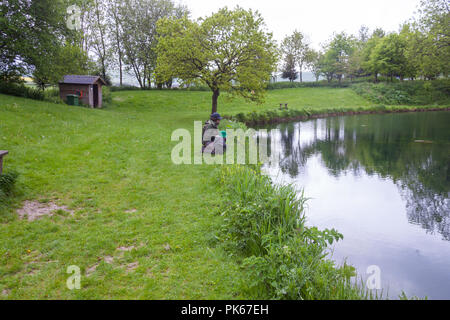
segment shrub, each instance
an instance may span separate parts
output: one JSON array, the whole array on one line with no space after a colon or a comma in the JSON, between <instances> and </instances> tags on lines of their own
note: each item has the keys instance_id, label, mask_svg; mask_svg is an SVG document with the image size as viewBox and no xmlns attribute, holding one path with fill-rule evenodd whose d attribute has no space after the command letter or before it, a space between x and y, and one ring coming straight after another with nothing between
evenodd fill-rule
<instances>
[{"instance_id":1,"label":"shrub","mask_svg":"<svg viewBox=\"0 0 450 320\"><path fill-rule=\"evenodd\" d=\"M426 81L408 81L389 83L360 83L352 85L352 89L358 94L375 103L379 104L398 105L402 104L407 105L418 105L441 104L450 104L450 80L442 79L444 80Z\"/></svg>"},{"instance_id":2,"label":"shrub","mask_svg":"<svg viewBox=\"0 0 450 320\"><path fill-rule=\"evenodd\" d=\"M103 86L102 89L102 98L103 106L105 107L112 102L112 94L111 90L112 88L107 86Z\"/></svg>"},{"instance_id":3,"label":"shrub","mask_svg":"<svg viewBox=\"0 0 450 320\"><path fill-rule=\"evenodd\" d=\"M8 172L10 173L2 174L0 176L0 208L2 208L8 205L8 200L11 195L14 188L14 186L18 176L18 174L14 172Z\"/></svg>"},{"instance_id":4,"label":"shrub","mask_svg":"<svg viewBox=\"0 0 450 320\"><path fill-rule=\"evenodd\" d=\"M1 174L0 177L0 191L4 193L3 194L7 195L11 194L12 191L15 183L17 179L18 175L16 172L7 172L9 173Z\"/></svg>"},{"instance_id":5,"label":"shrub","mask_svg":"<svg viewBox=\"0 0 450 320\"><path fill-rule=\"evenodd\" d=\"M59 96L59 89L55 87L56 88L49 88L43 91L37 88L25 85L21 83L15 83L7 82L9 83L0 82L0 93L1 93L37 100L44 101L48 101L54 103L64 103Z\"/></svg>"},{"instance_id":6,"label":"shrub","mask_svg":"<svg viewBox=\"0 0 450 320\"><path fill-rule=\"evenodd\" d=\"M0 92L2 93L16 96L38 100L44 100L45 98L44 92L36 88L35 88L22 84L6 82L0 82Z\"/></svg>"},{"instance_id":7,"label":"shrub","mask_svg":"<svg viewBox=\"0 0 450 320\"><path fill-rule=\"evenodd\" d=\"M344 88L348 87L352 84L348 82L344 82L338 83L340 82L334 81L329 83L325 80L321 80L323 81L315 82L293 82L285 81L281 82L269 83L267 86L267 90L283 89L292 88L315 88L319 87L340 88Z\"/></svg>"},{"instance_id":8,"label":"shrub","mask_svg":"<svg viewBox=\"0 0 450 320\"><path fill-rule=\"evenodd\" d=\"M122 85L124 86L111 86L109 87L111 92L122 91L140 90L143 90L139 87L127 85Z\"/></svg>"}]
</instances>

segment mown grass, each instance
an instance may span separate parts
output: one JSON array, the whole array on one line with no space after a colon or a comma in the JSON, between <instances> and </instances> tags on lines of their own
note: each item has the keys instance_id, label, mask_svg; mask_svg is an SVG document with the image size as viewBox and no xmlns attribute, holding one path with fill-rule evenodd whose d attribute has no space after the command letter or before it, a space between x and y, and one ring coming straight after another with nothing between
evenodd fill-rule
<instances>
[{"instance_id":1,"label":"mown grass","mask_svg":"<svg viewBox=\"0 0 450 320\"><path fill-rule=\"evenodd\" d=\"M5 171L13 170L19 173L15 194L7 208L0 211L0 298L5 299L227 299L250 297L239 288L245 277L237 260L214 243L215 235L224 220L218 213L223 193L216 183L215 167L205 165L173 165L170 159L171 149L176 143L169 140L174 129L185 128L193 133L193 120L205 121L210 114L210 92L162 91L121 91L112 93L112 100L104 110L98 110L0 95L0 149L10 150L10 154L5 159ZM229 101L221 95L218 112L233 114L277 108L280 103L289 103L289 108L303 108L307 106L330 108L370 106L372 104L349 89L302 88L270 91L265 104L261 106L250 105L240 100ZM61 213L32 222L19 219L15 211L27 199L66 205L74 212L73 216ZM66 286L66 268L71 265L78 265L82 271L81 290L68 290ZM136 249L123 252L117 248L131 246ZM86 271L98 265L89 277L85 277Z\"/></svg>"},{"instance_id":2,"label":"mown grass","mask_svg":"<svg viewBox=\"0 0 450 320\"><path fill-rule=\"evenodd\" d=\"M14 299L22 298L79 299L117 298L158 299L216 299L240 297L235 285L240 276L237 264L218 249L210 248L209 242L221 220L216 215L219 192L209 183L213 179L211 166L174 166L170 160L171 146L170 137L172 130L181 127L192 129L195 116L183 113L178 107L166 108L162 102L167 99L143 95L129 98L125 92L118 97L124 100L105 110L98 110L54 104L0 95L0 145L11 152L5 159L5 170L15 169L20 174L13 208L0 212L0 297ZM67 206L75 212L73 217L57 215L32 222L19 220L14 210L26 199L50 200ZM66 270L69 265L79 265L84 276L86 270L100 262L95 272L81 280L82 289L70 291L66 287ZM135 246L135 250L120 253L116 248ZM127 272L127 265L139 262L137 269ZM105 262L106 256L115 257L112 265ZM198 121L205 117L198 113Z\"/></svg>"}]
</instances>

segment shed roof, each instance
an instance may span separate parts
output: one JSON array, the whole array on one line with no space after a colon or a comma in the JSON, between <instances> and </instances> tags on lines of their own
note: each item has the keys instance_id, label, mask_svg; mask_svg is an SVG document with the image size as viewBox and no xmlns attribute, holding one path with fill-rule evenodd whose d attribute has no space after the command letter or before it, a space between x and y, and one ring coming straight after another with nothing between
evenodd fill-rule
<instances>
[{"instance_id":1,"label":"shed roof","mask_svg":"<svg viewBox=\"0 0 450 320\"><path fill-rule=\"evenodd\" d=\"M99 76L78 75L77 75L65 75L63 79L64 80L58 83L75 84L93 84L100 80L104 86L107 83Z\"/></svg>"}]
</instances>

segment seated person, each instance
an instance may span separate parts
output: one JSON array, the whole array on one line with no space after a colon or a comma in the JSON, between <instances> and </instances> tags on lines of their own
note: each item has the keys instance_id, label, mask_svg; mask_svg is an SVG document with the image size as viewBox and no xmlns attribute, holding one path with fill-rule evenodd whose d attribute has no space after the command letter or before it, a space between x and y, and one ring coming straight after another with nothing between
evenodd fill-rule
<instances>
[{"instance_id":1,"label":"seated person","mask_svg":"<svg viewBox=\"0 0 450 320\"><path fill-rule=\"evenodd\" d=\"M224 139L221 135L218 127L222 118L219 113L213 113L203 127L202 132L202 136L203 138L202 143L203 147L202 148L202 152L208 152L214 155L216 150L220 150L224 151L226 147Z\"/></svg>"}]
</instances>

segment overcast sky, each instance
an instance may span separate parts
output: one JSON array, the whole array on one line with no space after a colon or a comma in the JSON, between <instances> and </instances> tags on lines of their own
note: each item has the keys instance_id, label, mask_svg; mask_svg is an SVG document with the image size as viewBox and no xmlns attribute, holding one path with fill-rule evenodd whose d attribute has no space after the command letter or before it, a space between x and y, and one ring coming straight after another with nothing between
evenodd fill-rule
<instances>
[{"instance_id":1,"label":"overcast sky","mask_svg":"<svg viewBox=\"0 0 450 320\"><path fill-rule=\"evenodd\" d=\"M232 8L238 5L247 9L251 8L260 12L264 19L269 31L273 32L275 39L279 41L296 29L306 33L316 49L320 48L320 44L326 42L334 32L347 31L345 32L356 35L361 25L367 25L371 31L377 27L381 27L386 31L398 31L399 25L411 18L416 10L420 0L293 0L178 0L183 4L187 5L191 11L191 18L199 18L210 14L225 6Z\"/></svg>"}]
</instances>

